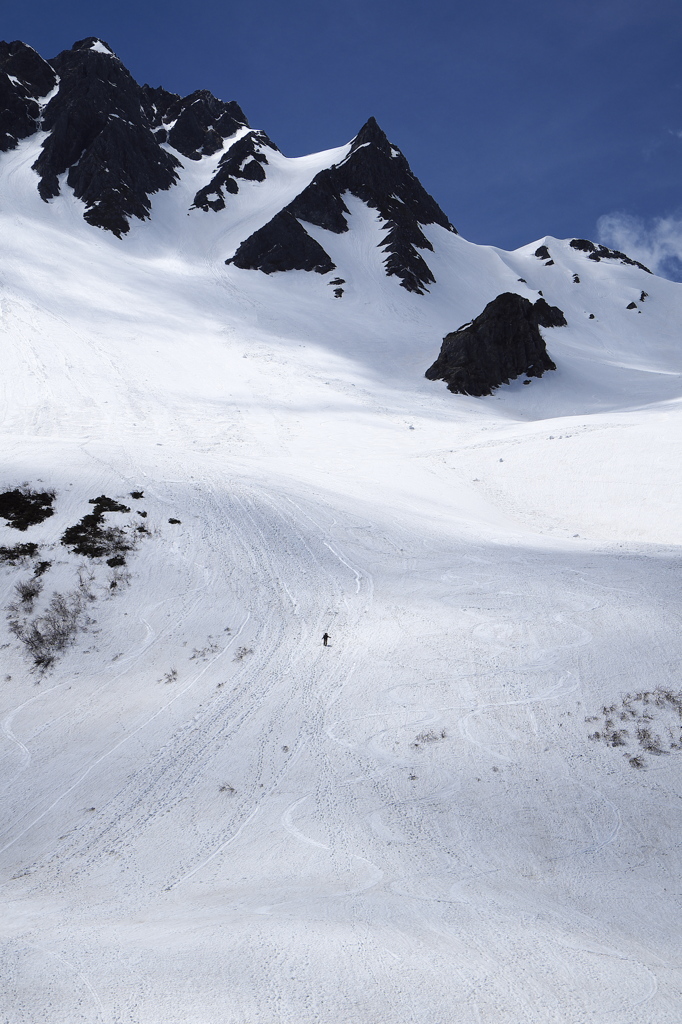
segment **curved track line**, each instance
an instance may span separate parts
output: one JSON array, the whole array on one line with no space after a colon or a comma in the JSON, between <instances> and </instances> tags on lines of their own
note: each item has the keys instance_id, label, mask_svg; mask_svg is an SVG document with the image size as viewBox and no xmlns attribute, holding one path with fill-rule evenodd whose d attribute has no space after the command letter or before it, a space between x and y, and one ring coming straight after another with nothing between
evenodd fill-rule
<instances>
[{"instance_id":1,"label":"curved track line","mask_svg":"<svg viewBox=\"0 0 682 1024\"><path fill-rule=\"evenodd\" d=\"M177 700L192 688L210 667L225 654L242 632L250 617L249 613L237 632L219 654L205 665L203 669L180 691L173 698L160 708L144 722L128 734L91 764L68 789L64 791L39 815L10 841L0 848L0 854L12 846L71 792L89 775L91 771L104 761L112 754L150 724L154 720L166 710Z\"/></svg>"}]
</instances>

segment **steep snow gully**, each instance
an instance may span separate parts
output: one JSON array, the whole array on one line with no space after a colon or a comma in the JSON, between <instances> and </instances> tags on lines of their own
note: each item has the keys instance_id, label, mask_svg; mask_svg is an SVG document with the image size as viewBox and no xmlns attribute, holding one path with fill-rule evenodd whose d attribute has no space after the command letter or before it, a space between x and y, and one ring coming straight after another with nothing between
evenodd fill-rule
<instances>
[{"instance_id":1,"label":"steep snow gully","mask_svg":"<svg viewBox=\"0 0 682 1024\"><path fill-rule=\"evenodd\" d=\"M46 138L38 101L11 82L16 131L0 156L0 327L4 358L0 384L0 491L54 493L53 514L21 531L0 517L0 883L0 1020L20 1024L680 1024L682 975L679 952L681 695L681 287L585 240L542 239L512 253L470 243L437 219L411 220L426 202L390 145L370 124L363 162L374 145L400 169L406 214L377 192L360 194L350 145L294 161L252 137L249 156L264 172L223 156L250 131L236 104L147 90L145 153L165 152L178 182L140 198L149 220L132 217L120 237L85 220L86 206L60 171L59 193L44 203L33 168ZM446 335L468 325L504 293L559 308L568 323L541 334L556 370L471 398L424 378ZM288 206L336 267L330 277L303 269L263 272L224 262ZM101 41L88 40L61 64L105 68L115 57ZM84 520L101 553L90 558L62 540ZM399 256L422 274L420 294L386 269ZM29 73L51 90L50 70L21 50ZM225 202L198 209L192 200L210 182ZM118 65L113 78L133 92L140 89ZM428 277L408 239L426 254Z\"/></svg>"}]
</instances>

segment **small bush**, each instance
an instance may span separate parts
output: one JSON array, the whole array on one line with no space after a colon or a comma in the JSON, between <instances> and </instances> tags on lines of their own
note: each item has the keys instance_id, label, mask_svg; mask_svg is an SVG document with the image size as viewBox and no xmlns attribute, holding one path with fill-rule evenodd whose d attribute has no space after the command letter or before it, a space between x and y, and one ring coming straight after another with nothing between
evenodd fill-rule
<instances>
[{"instance_id":1,"label":"small bush","mask_svg":"<svg viewBox=\"0 0 682 1024\"><path fill-rule=\"evenodd\" d=\"M244 646L240 646L236 651L234 656L233 661L237 662L241 662L245 658L253 653L253 649Z\"/></svg>"},{"instance_id":2,"label":"small bush","mask_svg":"<svg viewBox=\"0 0 682 1024\"><path fill-rule=\"evenodd\" d=\"M9 626L11 631L24 645L36 668L44 672L53 665L58 655L71 645L84 622L84 599L80 589L68 594L54 593L45 612L31 621L21 622L15 614L16 608L10 608Z\"/></svg>"},{"instance_id":3,"label":"small bush","mask_svg":"<svg viewBox=\"0 0 682 1024\"><path fill-rule=\"evenodd\" d=\"M42 584L40 580L35 577L30 578L30 579L17 583L15 589L22 604L31 612L35 601L42 590Z\"/></svg>"},{"instance_id":4,"label":"small bush","mask_svg":"<svg viewBox=\"0 0 682 1024\"><path fill-rule=\"evenodd\" d=\"M35 557L39 550L38 544L30 543L22 543L9 547L0 547L0 563L5 563L15 565L23 560Z\"/></svg>"}]
</instances>

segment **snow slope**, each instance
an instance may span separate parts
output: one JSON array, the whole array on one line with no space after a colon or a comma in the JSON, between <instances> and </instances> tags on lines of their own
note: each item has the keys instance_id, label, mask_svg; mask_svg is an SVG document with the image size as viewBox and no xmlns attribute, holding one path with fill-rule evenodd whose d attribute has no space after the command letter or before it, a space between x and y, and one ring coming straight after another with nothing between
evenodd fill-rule
<instances>
[{"instance_id":1,"label":"snow slope","mask_svg":"<svg viewBox=\"0 0 682 1024\"><path fill-rule=\"evenodd\" d=\"M0 546L33 540L51 563L37 610L56 592L71 593L86 566L90 624L49 673L36 676L20 643L3 628L0 750L3 990L0 1018L18 1024L426 1024L678 1024L682 999L679 948L679 749L643 753L632 723L623 748L587 738L624 712L623 695L680 690L680 286L618 263L592 260L552 237L512 253L475 245L438 227L427 228L436 283L426 296L411 295L384 274L375 254L381 231L375 212L348 196L352 230L339 236L311 226L347 283L341 301L315 273L262 274L224 266L236 245L345 149L294 162L274 153L266 182L247 182L224 212L188 211L188 200L220 155L188 163L178 187L155 196L151 223L136 223L122 241L87 225L72 194L43 205L30 168L41 140L36 136L0 159L3 486L54 487L56 515L23 534L0 525ZM543 332L558 369L525 387L520 379L483 400L454 395L423 377L444 336L506 289L560 306L570 326ZM123 572L71 555L58 539L104 493L132 508L118 521L147 527ZM650 698L649 729L675 741L679 724L662 698ZM3 609L31 567L0 565ZM532 255L548 244L553 266Z\"/></svg>"}]
</instances>

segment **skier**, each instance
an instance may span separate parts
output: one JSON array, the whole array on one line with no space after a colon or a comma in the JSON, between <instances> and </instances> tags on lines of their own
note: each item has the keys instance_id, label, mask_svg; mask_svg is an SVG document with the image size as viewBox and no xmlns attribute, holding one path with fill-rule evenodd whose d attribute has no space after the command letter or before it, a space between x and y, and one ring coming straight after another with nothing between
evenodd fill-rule
<instances>
[{"instance_id":1,"label":"skier","mask_svg":"<svg viewBox=\"0 0 682 1024\"><path fill-rule=\"evenodd\" d=\"M328 646L328 641L330 638L329 633L325 632L322 639L323 639L323 644L325 647Z\"/></svg>"}]
</instances>

